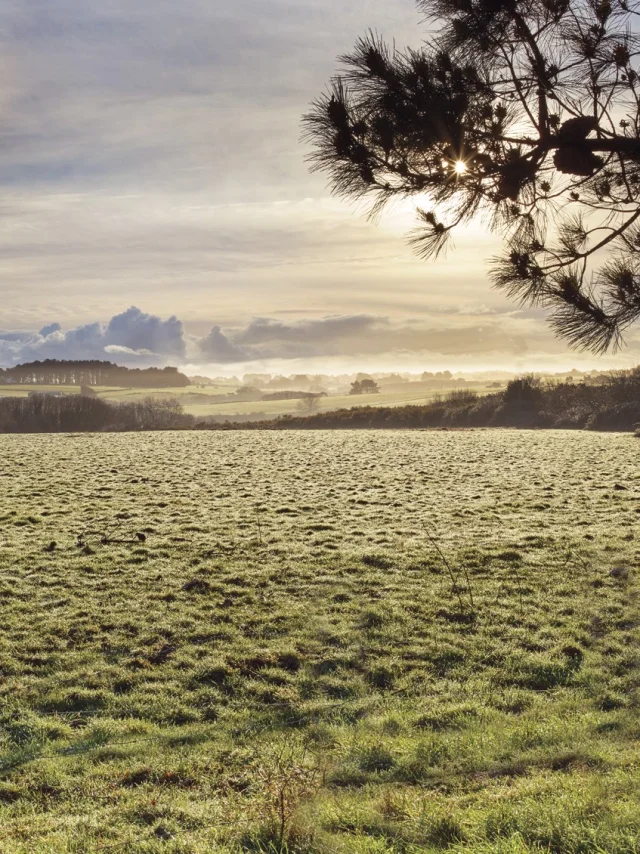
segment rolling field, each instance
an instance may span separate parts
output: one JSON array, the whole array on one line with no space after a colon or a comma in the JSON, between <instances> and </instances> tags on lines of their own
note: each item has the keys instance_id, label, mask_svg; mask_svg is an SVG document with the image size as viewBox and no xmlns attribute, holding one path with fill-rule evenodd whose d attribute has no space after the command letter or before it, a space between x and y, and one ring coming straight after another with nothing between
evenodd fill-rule
<instances>
[{"instance_id":1,"label":"rolling field","mask_svg":"<svg viewBox=\"0 0 640 854\"><path fill-rule=\"evenodd\" d=\"M194 433L3 436L0 463L0 834L1 854L140 852L144 854L277 854L417 854L421 852L632 854L640 853L639 584L640 442L629 435L535 431L381 432Z\"/></svg>"},{"instance_id":2,"label":"rolling field","mask_svg":"<svg viewBox=\"0 0 640 854\"><path fill-rule=\"evenodd\" d=\"M127 403L138 402L147 397L162 398L176 398L181 401L185 412L199 418L210 416L265 416L269 418L298 412L299 400L236 401L216 402L215 398L230 392L228 388L190 386L173 389L113 388L96 387L96 395L109 401ZM383 392L373 395L334 395L321 398L315 412L324 412L357 406L395 407L411 405L423 405L432 401L438 394L444 395L460 386L452 386L451 389L424 389ZM54 390L69 394L80 394L80 386L31 386L9 385L0 387L0 395L25 397L32 391L44 392ZM486 386L474 386L473 390L479 394L485 394L496 389Z\"/></svg>"},{"instance_id":3,"label":"rolling field","mask_svg":"<svg viewBox=\"0 0 640 854\"><path fill-rule=\"evenodd\" d=\"M425 405L444 392L433 390L422 390L424 391L384 392L373 395L334 395L321 398L314 412L326 412L338 409L364 406L385 407L395 407L411 405ZM197 417L221 415L248 415L256 413L262 413L271 418L281 415L294 413L298 411L299 400L270 400L272 401L232 402L218 404L204 403L189 403L184 406L185 411ZM486 394L486 389L482 388L479 393Z\"/></svg>"}]
</instances>

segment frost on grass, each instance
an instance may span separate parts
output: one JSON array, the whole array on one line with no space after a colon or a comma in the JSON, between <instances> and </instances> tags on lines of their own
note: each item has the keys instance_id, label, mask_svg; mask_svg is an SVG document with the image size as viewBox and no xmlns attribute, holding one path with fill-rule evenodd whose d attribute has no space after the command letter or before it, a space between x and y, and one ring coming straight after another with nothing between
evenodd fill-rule
<instances>
[{"instance_id":1,"label":"frost on grass","mask_svg":"<svg viewBox=\"0 0 640 854\"><path fill-rule=\"evenodd\" d=\"M640 846L637 703L639 669L636 526L640 509L640 448L632 436L481 431L453 433L232 433L4 437L0 470L0 847L3 853L117 850L148 852L431 852L636 852Z\"/></svg>"}]
</instances>

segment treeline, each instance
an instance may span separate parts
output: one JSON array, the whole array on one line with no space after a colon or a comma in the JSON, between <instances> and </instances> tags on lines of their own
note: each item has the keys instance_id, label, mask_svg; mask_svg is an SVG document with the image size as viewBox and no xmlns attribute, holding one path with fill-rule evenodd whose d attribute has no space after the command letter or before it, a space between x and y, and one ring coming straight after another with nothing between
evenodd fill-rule
<instances>
[{"instance_id":1,"label":"treeline","mask_svg":"<svg viewBox=\"0 0 640 854\"><path fill-rule=\"evenodd\" d=\"M480 397L473 391L458 390L436 398L429 404L397 407L357 407L315 414L310 416L286 415L274 420L243 424L197 424L198 429L397 429L453 427L501 427L632 431L640 424L640 369L611 375L599 385L578 384L566 382L544 384L531 375L510 381L504 391Z\"/></svg>"},{"instance_id":2,"label":"treeline","mask_svg":"<svg viewBox=\"0 0 640 854\"><path fill-rule=\"evenodd\" d=\"M222 423L209 420L196 422L193 416L185 414L178 399L148 399L135 403L110 403L98 397L81 395L57 396L33 393L27 397L0 397L0 433L79 432L199 429L374 429L466 427L510 427L630 431L640 425L640 369L613 375L599 385L567 383L545 384L530 376L510 381L504 391L480 397L473 391L454 391L427 404L393 408L364 406L310 415L286 415L274 420Z\"/></svg>"},{"instance_id":3,"label":"treeline","mask_svg":"<svg viewBox=\"0 0 640 854\"><path fill-rule=\"evenodd\" d=\"M99 398L76 395L53 397L46 395L33 394L28 397L8 397L0 399L0 433L56 433L79 432L119 432L185 429L193 427L195 418L185 414L178 400L149 398L139 402L127 403L110 403Z\"/></svg>"},{"instance_id":4,"label":"treeline","mask_svg":"<svg viewBox=\"0 0 640 854\"><path fill-rule=\"evenodd\" d=\"M162 388L174 388L190 386L190 380L175 367L141 369L122 367L108 361L90 360L64 360L49 359L20 364L14 367L0 370L0 384L75 385L115 387Z\"/></svg>"}]
</instances>

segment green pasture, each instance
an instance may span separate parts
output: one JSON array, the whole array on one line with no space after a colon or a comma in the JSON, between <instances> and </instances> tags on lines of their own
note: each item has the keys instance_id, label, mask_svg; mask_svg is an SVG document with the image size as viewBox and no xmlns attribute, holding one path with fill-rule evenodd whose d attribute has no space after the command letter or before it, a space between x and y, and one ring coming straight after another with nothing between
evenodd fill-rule
<instances>
[{"instance_id":1,"label":"green pasture","mask_svg":"<svg viewBox=\"0 0 640 854\"><path fill-rule=\"evenodd\" d=\"M439 852L483 854L636 854L640 851L639 582L640 442L628 434L483 431L263 432L3 436L0 473L0 846L1 854L139 854L435 854Z\"/></svg>"}]
</instances>

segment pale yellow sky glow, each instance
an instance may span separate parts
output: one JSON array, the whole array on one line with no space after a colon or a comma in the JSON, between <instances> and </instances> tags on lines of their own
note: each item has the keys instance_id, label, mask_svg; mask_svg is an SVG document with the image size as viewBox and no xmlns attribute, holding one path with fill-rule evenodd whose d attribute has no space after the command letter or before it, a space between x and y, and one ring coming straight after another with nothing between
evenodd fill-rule
<instances>
[{"instance_id":1,"label":"pale yellow sky glow","mask_svg":"<svg viewBox=\"0 0 640 854\"><path fill-rule=\"evenodd\" d=\"M623 354L603 360L579 356L554 339L538 313L521 311L489 287L487 263L500 244L476 222L459 232L447 257L426 264L413 255L406 241L423 198L396 204L374 225L362 209L330 197L322 176L309 174L300 137L300 118L335 70L336 61L369 26L400 45L419 46L422 34L413 0L340 3L336 0L206 3L201 0L111 0L62 0L37 11L17 0L7 0L2 42L3 86L0 173L4 181L0 230L0 366L35 357L110 357L108 348L119 348L120 358L140 364L142 350L152 352L157 363L178 361L225 374L266 364L283 371L374 369L502 368L511 370L633 364L640 354L637 334ZM466 168L462 160L450 167L461 181Z\"/></svg>"}]
</instances>

